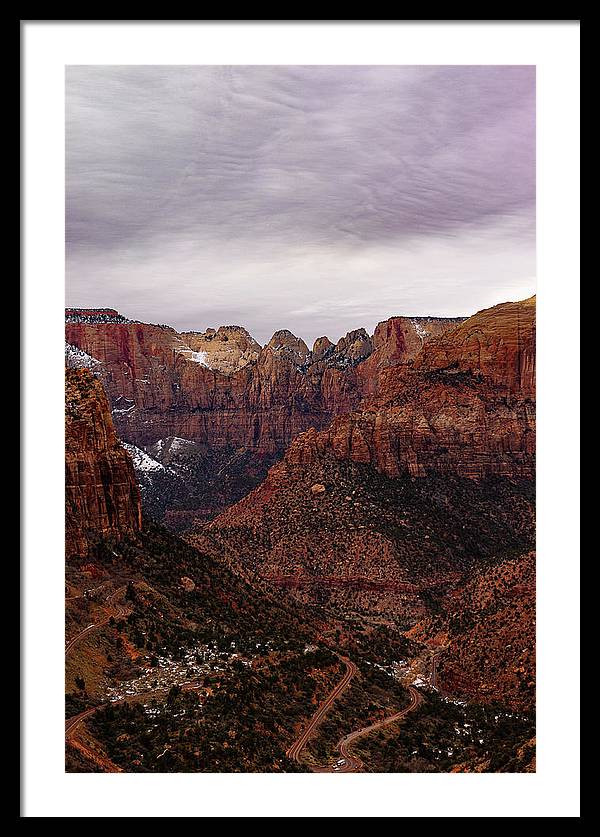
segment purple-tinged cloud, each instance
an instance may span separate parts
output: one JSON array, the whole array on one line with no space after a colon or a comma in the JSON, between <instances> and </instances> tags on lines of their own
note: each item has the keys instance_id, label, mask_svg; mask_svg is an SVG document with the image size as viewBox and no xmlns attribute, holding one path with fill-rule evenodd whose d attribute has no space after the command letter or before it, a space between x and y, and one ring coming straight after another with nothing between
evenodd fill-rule
<instances>
[{"instance_id":1,"label":"purple-tinged cloud","mask_svg":"<svg viewBox=\"0 0 600 837\"><path fill-rule=\"evenodd\" d=\"M333 339L349 327L372 324L392 314L460 314L533 291L535 191L535 69L509 66L401 67L104 67L89 66L67 68L67 301L72 304L120 307L127 315L194 329L238 320L265 341L276 328L289 327L308 339L325 332Z\"/></svg>"}]
</instances>

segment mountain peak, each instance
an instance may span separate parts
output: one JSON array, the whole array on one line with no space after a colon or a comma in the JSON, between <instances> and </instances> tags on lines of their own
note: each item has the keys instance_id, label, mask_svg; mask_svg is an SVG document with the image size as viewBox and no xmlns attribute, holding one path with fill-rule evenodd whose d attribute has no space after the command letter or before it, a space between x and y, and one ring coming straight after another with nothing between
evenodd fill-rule
<instances>
[{"instance_id":1,"label":"mountain peak","mask_svg":"<svg viewBox=\"0 0 600 837\"><path fill-rule=\"evenodd\" d=\"M292 332L287 329L282 329L275 332L266 347L275 353L284 355L295 362L302 364L306 361L310 353L306 343L300 338L295 336Z\"/></svg>"}]
</instances>

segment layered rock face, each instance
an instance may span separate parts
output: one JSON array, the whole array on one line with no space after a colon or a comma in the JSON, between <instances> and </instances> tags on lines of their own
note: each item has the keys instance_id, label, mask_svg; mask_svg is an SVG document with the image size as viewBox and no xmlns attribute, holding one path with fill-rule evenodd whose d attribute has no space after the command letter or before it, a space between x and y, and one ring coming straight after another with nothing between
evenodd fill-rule
<instances>
[{"instance_id":1,"label":"layered rock face","mask_svg":"<svg viewBox=\"0 0 600 837\"><path fill-rule=\"evenodd\" d=\"M452 585L482 559L486 561L516 549L527 550L533 547L535 448L535 307L532 299L483 311L430 340L415 355L402 318L382 324L375 336L373 353L357 369L361 375L370 364L375 393L364 398L361 408L335 418L329 427L321 431L313 428L294 439L282 461L271 468L264 483L197 534L206 549L206 543L275 583L290 583L297 594L322 601L323 589L336 589L335 604L398 613L406 617L418 615L420 590Z\"/></svg>"},{"instance_id":2,"label":"layered rock face","mask_svg":"<svg viewBox=\"0 0 600 837\"><path fill-rule=\"evenodd\" d=\"M404 317L393 317L377 325L372 340L372 352L369 357L360 367L359 371L361 392L366 399L372 400L381 396L384 400L389 394L389 386L398 380L398 368L412 361L419 353L426 343L451 330L464 321L464 318Z\"/></svg>"},{"instance_id":3,"label":"layered rock face","mask_svg":"<svg viewBox=\"0 0 600 837\"><path fill-rule=\"evenodd\" d=\"M372 465L387 476L394 477L404 474L417 477L446 473L478 479L493 475L533 479L535 471L535 298L519 303L508 303L481 312L427 342L409 364L394 364L394 358L405 342L401 330L385 324L386 330L396 336L382 341L377 369L371 376L376 392L364 400L361 409L337 418L322 433L312 429L295 440L285 456L291 464L308 464L326 455ZM360 368L361 375L377 359L378 348Z\"/></svg>"},{"instance_id":4,"label":"layered rock face","mask_svg":"<svg viewBox=\"0 0 600 837\"><path fill-rule=\"evenodd\" d=\"M260 352L261 347L244 328L237 326L222 326L217 329L209 329L205 332L182 332L181 337L193 352L201 353L205 356L201 359L209 368L229 375L256 361Z\"/></svg>"},{"instance_id":5,"label":"layered rock face","mask_svg":"<svg viewBox=\"0 0 600 837\"><path fill-rule=\"evenodd\" d=\"M449 373L466 373L480 377L499 387L508 398L535 398L535 356L536 296L523 301L506 303L483 310L424 346L415 365L416 370L427 371L442 370Z\"/></svg>"},{"instance_id":6,"label":"layered rock face","mask_svg":"<svg viewBox=\"0 0 600 837\"><path fill-rule=\"evenodd\" d=\"M144 446L172 436L217 448L247 449L262 457L282 452L295 436L311 427L325 428L334 416L353 410L376 384L380 371L409 361L427 338L418 335L422 319L431 336L456 324L453 320L395 318L379 326L373 339L362 329L349 333L335 345L323 337L316 341L312 353L303 341L285 330L277 332L262 350L243 328L230 326L201 333L179 334L169 327L119 321L120 316L114 312L112 319L87 317L81 312L67 319L66 342L101 363L103 382L109 395L117 431L124 440ZM387 345L386 336L389 329L394 345Z\"/></svg>"},{"instance_id":7,"label":"layered rock face","mask_svg":"<svg viewBox=\"0 0 600 837\"><path fill-rule=\"evenodd\" d=\"M130 456L122 447L115 433L108 402L102 385L98 379L86 369L66 369L65 454L66 480L66 559L86 556L93 541L107 535L119 540L141 530L141 509L140 494Z\"/></svg>"}]
</instances>

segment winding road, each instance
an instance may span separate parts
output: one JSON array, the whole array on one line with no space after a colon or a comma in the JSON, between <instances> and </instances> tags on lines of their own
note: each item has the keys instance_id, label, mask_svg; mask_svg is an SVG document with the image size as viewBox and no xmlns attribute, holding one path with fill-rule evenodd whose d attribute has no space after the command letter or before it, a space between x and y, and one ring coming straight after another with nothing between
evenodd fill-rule
<instances>
[{"instance_id":1,"label":"winding road","mask_svg":"<svg viewBox=\"0 0 600 837\"><path fill-rule=\"evenodd\" d=\"M70 718L65 720L65 738L68 739L72 737L81 723L88 717L93 714L107 704L101 704L101 705L90 708Z\"/></svg>"},{"instance_id":2,"label":"winding road","mask_svg":"<svg viewBox=\"0 0 600 837\"><path fill-rule=\"evenodd\" d=\"M169 693L169 688L163 688L145 692L96 705L85 710L80 713L65 720L65 736L66 740L72 739L80 725L89 717L98 711L108 706L113 706L125 703L129 703L152 699L159 695L165 695ZM182 684L172 684L179 685L182 691L196 691L204 688L204 684L192 681Z\"/></svg>"},{"instance_id":3,"label":"winding road","mask_svg":"<svg viewBox=\"0 0 600 837\"><path fill-rule=\"evenodd\" d=\"M356 740L392 723L400 720L419 706L423 699L421 694L412 684L408 689L410 696L410 703L402 710L386 718L353 731L348 734L339 741L336 747L340 757L335 763L321 766L309 766L311 771L317 773L351 773L361 771L364 767L362 760L350 752L349 748ZM304 766L301 755L310 737L316 730L335 701L347 689L358 670L356 665L346 657L339 656L340 661L344 663L346 670L343 677L322 702L299 736L286 752L287 757ZM91 632L104 625L113 617L126 617L131 611L124 605L113 601L128 588L124 584L106 598L105 603L111 610L101 621L90 624L68 642L65 647L65 658L73 647ZM82 723L93 714L109 704L105 703L87 709L65 721L65 737L67 741L73 737ZM439 691L437 683L437 659L442 649L433 651L431 658L430 686ZM133 700L146 699L160 693L165 690L158 690L111 702L112 705ZM182 690L192 690L202 688L197 683L191 682L181 685ZM80 597L74 596L68 599L75 599Z\"/></svg>"},{"instance_id":4,"label":"winding road","mask_svg":"<svg viewBox=\"0 0 600 837\"><path fill-rule=\"evenodd\" d=\"M111 608L111 612L99 621L89 625L69 641L65 644L65 658L75 645L82 639L94 630L108 623L112 617L121 618L127 617L131 610L118 602L113 604L113 600L121 593L127 589L126 585L119 588L107 597L104 604Z\"/></svg>"},{"instance_id":5,"label":"winding road","mask_svg":"<svg viewBox=\"0 0 600 837\"><path fill-rule=\"evenodd\" d=\"M319 725L327 712L331 707L335 700L340 696L350 683L353 677L357 672L357 666L346 658L340 656L340 660L346 665L346 671L343 678L334 688L320 706L312 717L300 736L285 753L289 758L299 763L303 763L299 757L306 744L310 736Z\"/></svg>"},{"instance_id":6,"label":"winding road","mask_svg":"<svg viewBox=\"0 0 600 837\"><path fill-rule=\"evenodd\" d=\"M359 772L364 766L362 760L349 752L349 746L356 740L378 729L401 719L415 709L422 701L424 697L412 686L408 686L411 699L409 705L402 710L382 720L353 731L339 741L336 748L340 754L340 759L334 764L329 764L321 766L310 766L311 771L317 773L324 773L329 772L342 773ZM343 678L329 694L316 711L300 735L287 751L286 755L298 763L305 765L300 756L311 735L318 727L336 699L340 696L347 687L358 670L355 664L347 658L339 657L346 667L346 671Z\"/></svg>"},{"instance_id":7,"label":"winding road","mask_svg":"<svg viewBox=\"0 0 600 837\"><path fill-rule=\"evenodd\" d=\"M317 772L337 772L342 773L359 772L365 766L360 758L351 754L348 748L354 741L383 727L399 720L414 710L422 701L424 697L412 686L408 686L411 699L410 704L402 710L384 719L352 732L347 735L338 743L337 748L340 754L340 763L343 759L344 764L329 765L323 768L319 768Z\"/></svg>"}]
</instances>

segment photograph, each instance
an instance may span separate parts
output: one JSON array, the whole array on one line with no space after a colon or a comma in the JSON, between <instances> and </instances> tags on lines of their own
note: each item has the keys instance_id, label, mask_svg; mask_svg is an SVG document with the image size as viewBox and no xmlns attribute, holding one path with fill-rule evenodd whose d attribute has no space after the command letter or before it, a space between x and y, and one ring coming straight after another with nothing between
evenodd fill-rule
<instances>
[{"instance_id":1,"label":"photograph","mask_svg":"<svg viewBox=\"0 0 600 837\"><path fill-rule=\"evenodd\" d=\"M204 63L194 63L66 63L64 68L65 350L64 770L66 774L536 774L536 64L529 63L396 64Z\"/></svg>"}]
</instances>

